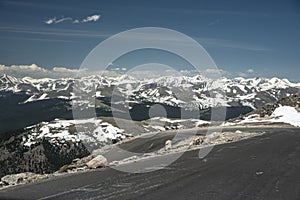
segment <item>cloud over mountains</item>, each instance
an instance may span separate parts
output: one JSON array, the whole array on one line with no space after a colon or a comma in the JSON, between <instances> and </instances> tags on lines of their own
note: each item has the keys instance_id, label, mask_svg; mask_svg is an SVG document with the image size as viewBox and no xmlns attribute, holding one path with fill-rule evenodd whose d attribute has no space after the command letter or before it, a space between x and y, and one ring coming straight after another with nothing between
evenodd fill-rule
<instances>
[{"instance_id":1,"label":"cloud over mountains","mask_svg":"<svg viewBox=\"0 0 300 200\"><path fill-rule=\"evenodd\" d=\"M191 70L182 70L178 71L174 70L170 70L169 68L164 68L157 64L152 66L147 66L147 68L135 69L129 69L125 67L118 67L118 66L111 68L109 67L104 70L102 69L96 70L90 70L86 68L75 69L63 67L54 67L51 69L47 69L39 66L35 64L27 65L13 65L9 66L0 64L0 75L5 74L20 78L22 77L43 78L70 78L86 76L91 75L101 75L105 74L107 75L114 76L122 74L128 74L134 77L143 77L141 78L150 77L158 77L163 74L172 76L173 75L179 75L189 76L191 75L200 74L204 76L213 78L224 77L232 78L239 77L243 77L247 78L256 76L254 69L249 69L244 72L229 72L222 69L217 69L208 68L201 71Z\"/></svg>"},{"instance_id":2,"label":"cloud over mountains","mask_svg":"<svg viewBox=\"0 0 300 200\"><path fill-rule=\"evenodd\" d=\"M39 66L35 64L27 65L14 65L8 66L1 64L0 65L0 75L4 74L16 77L18 78L29 77L38 79L43 78L51 78L55 79L64 78L70 78L87 76L94 75L104 75L115 76L120 75L119 72L123 72L127 69L125 68L117 68L113 70L106 70L90 71L86 68L74 69L63 67L54 67L51 69L47 69Z\"/></svg>"},{"instance_id":3,"label":"cloud over mountains","mask_svg":"<svg viewBox=\"0 0 300 200\"><path fill-rule=\"evenodd\" d=\"M47 69L40 67L35 64L31 64L33 65L12 65L10 66L0 65L0 74L5 74L14 76L19 77L25 77L27 76L35 78L65 78L74 77L83 70L75 69L70 69L63 67L55 67L52 69Z\"/></svg>"}]
</instances>

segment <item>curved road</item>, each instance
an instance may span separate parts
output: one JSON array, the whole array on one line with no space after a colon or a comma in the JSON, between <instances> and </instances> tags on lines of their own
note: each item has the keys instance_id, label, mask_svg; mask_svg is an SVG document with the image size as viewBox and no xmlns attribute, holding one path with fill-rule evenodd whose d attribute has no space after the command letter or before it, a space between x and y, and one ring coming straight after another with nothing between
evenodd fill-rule
<instances>
[{"instance_id":1,"label":"curved road","mask_svg":"<svg viewBox=\"0 0 300 200\"><path fill-rule=\"evenodd\" d=\"M8 188L0 191L0 199L92 199L98 199L102 200L115 199L157 200L162 199L180 200L184 199L191 200L208 199L206 200L222 199L235 200L239 199L244 200L251 199L274 200L278 199L295 200L300 200L300 129L294 128L270 128L250 129L244 128L243 131L265 131L266 134L237 142L215 146L213 150L203 159L198 159L198 150L190 151L186 152L183 156L167 168L147 173L135 174L120 172L110 168L101 169L63 176L35 183ZM141 142L133 141L130 148L147 147L148 145ZM161 143L160 135L151 141L156 146Z\"/></svg>"}]
</instances>

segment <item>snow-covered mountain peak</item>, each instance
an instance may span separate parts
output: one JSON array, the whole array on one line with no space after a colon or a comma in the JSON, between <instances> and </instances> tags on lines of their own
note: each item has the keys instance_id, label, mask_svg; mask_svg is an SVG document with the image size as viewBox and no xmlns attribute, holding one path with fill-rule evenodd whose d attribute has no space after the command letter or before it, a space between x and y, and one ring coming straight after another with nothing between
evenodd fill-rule
<instances>
[{"instance_id":1,"label":"snow-covered mountain peak","mask_svg":"<svg viewBox=\"0 0 300 200\"><path fill-rule=\"evenodd\" d=\"M127 74L117 76L103 76L95 75L84 77L64 79L34 79L29 77L17 78L6 75L0 75L0 91L23 92L31 96L24 103L51 98L76 99L78 95L86 94L86 96L95 97L110 97L113 93L125 98L129 101L139 103L146 102L161 103L176 106L181 106L186 103L191 103L198 107L204 108L219 105L227 106L232 105L246 105L255 108L270 101L274 101L297 92L300 87L300 83L292 83L286 79L275 78L244 78L240 77L232 79L223 77L219 79L213 80L207 78L200 75L192 76L165 76L143 80L139 80ZM73 91L74 87L80 90L79 94ZM185 92L190 91L190 93Z\"/></svg>"}]
</instances>

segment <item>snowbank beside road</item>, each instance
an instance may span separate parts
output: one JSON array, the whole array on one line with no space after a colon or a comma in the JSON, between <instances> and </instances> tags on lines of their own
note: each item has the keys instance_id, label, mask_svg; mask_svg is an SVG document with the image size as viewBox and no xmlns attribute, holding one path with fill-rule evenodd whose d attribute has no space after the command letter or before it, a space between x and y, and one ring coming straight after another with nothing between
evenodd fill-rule
<instances>
[{"instance_id":1,"label":"snowbank beside road","mask_svg":"<svg viewBox=\"0 0 300 200\"><path fill-rule=\"evenodd\" d=\"M282 106L277 108L276 108L272 115L270 115L278 119L276 119L274 120L277 120L275 121L287 123L297 127L300 127L300 114L294 107L286 106Z\"/></svg>"}]
</instances>

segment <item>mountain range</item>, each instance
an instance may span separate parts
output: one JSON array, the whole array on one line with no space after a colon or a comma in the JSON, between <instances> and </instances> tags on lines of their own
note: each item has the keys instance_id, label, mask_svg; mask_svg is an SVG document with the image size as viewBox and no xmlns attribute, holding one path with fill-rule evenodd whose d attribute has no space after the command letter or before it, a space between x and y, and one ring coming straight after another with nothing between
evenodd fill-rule
<instances>
[{"instance_id":1,"label":"mountain range","mask_svg":"<svg viewBox=\"0 0 300 200\"><path fill-rule=\"evenodd\" d=\"M89 94L91 97L100 99L105 97L120 96L133 103L141 103L145 102L160 103L175 106L182 106L185 104L193 102L202 109L219 105L226 106L237 105L249 106L253 108L257 108L271 101L275 101L295 93L300 87L300 83L291 83L288 79L270 78L235 78L233 79L223 78L212 80L199 75L194 77L186 76L177 77L169 76L163 76L159 78L155 78L140 80L128 75L113 76L99 76L95 75L91 76L78 78L50 79L46 78L42 79L35 79L28 77L18 78L4 74L0 76L0 92L11 92L15 94L27 94L28 98L18 103L25 104L31 102L49 99L60 99L73 100L78 98L78 92L74 92L74 88L80 89L80 94ZM191 102L186 102L183 95L180 95L182 91L192 92L194 96L187 99Z\"/></svg>"},{"instance_id":2,"label":"mountain range","mask_svg":"<svg viewBox=\"0 0 300 200\"><path fill-rule=\"evenodd\" d=\"M213 80L199 75L195 76L166 76L141 80L125 74L117 76L104 76L96 75L85 77L74 78L52 79L47 78L41 79L35 79L28 77L18 78L4 74L0 76L0 108L2 111L0 115L0 121L2 125L0 133L15 130L39 123L43 121L50 121L56 118L73 119L72 110L77 110L80 114L82 118L90 118L90 110L96 110L96 116L116 116L120 118L131 119L137 121L149 119L149 109L155 104L162 105L166 110L166 116L151 116L155 117L184 118L181 114L182 109L187 113L187 118L197 118L199 111L201 120L210 120L210 109L216 107L227 107L226 119L233 118L261 107L268 103L275 102L298 92L300 87L300 83L291 83L288 79L270 78L236 78L232 79L224 78Z\"/></svg>"}]
</instances>

